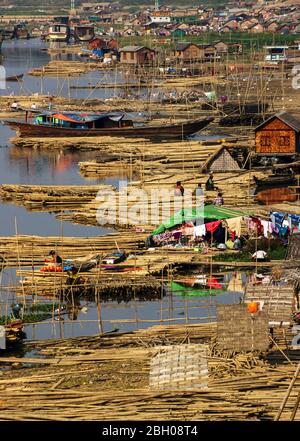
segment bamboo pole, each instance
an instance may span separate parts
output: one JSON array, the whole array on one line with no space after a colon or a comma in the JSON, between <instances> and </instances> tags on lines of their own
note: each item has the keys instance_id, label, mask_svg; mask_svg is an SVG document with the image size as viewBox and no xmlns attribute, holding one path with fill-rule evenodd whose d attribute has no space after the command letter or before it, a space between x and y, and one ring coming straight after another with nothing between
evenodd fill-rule
<instances>
[{"instance_id":1,"label":"bamboo pole","mask_svg":"<svg viewBox=\"0 0 300 441\"><path fill-rule=\"evenodd\" d=\"M277 413L274 419L274 421L279 421L281 415L284 409L290 395L293 387L296 381L300 371L300 363L299 363L296 369L289 386L284 397Z\"/></svg>"}]
</instances>

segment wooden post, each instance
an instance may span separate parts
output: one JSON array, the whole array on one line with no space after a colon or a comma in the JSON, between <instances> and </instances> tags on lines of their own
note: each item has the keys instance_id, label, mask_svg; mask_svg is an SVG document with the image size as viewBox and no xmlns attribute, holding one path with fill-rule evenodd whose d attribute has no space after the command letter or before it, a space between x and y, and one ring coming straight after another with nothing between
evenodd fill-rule
<instances>
[{"instance_id":1,"label":"wooden post","mask_svg":"<svg viewBox=\"0 0 300 441\"><path fill-rule=\"evenodd\" d=\"M300 402L300 392L298 392L298 394L296 402L291 415L290 420L290 421L294 421L296 415Z\"/></svg>"},{"instance_id":2,"label":"wooden post","mask_svg":"<svg viewBox=\"0 0 300 441\"><path fill-rule=\"evenodd\" d=\"M274 419L274 421L278 421L279 420L282 413L289 397L292 390L294 384L299 374L300 370L300 363L299 363L292 379L285 396L276 415Z\"/></svg>"}]
</instances>

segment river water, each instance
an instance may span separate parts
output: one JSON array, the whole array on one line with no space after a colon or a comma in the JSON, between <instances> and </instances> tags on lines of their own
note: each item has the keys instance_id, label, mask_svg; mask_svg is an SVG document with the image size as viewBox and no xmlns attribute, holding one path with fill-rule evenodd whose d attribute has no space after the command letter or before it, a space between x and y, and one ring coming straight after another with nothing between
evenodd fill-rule
<instances>
[{"instance_id":1,"label":"river water","mask_svg":"<svg viewBox=\"0 0 300 441\"><path fill-rule=\"evenodd\" d=\"M193 322L200 317L205 321L215 320L216 310L216 303L233 303L239 300L243 287L227 290L228 283L237 275L229 274L224 282L225 290L215 297L191 297L186 293L168 293L163 299L149 302L132 301L127 303L109 302L101 303L101 327L99 319L99 309L95 303L83 301L76 320L72 320L67 316L61 316L62 320L26 326L25 330L28 339L43 339L97 334L100 330L106 332L117 328L121 331L147 327L169 319L169 324ZM1 95L28 95L36 93L52 94L84 99L89 97L105 99L111 99L117 92L113 89L97 89L93 91L86 89L73 89L69 86L118 82L122 81L122 77L118 74L95 72L72 79L68 82L61 78L43 78L28 76L27 72L32 69L49 63L50 57L45 50L46 44L38 39L32 40L4 41L2 52L2 63L5 67L7 76L25 74L22 82L8 82L6 90L0 90ZM117 180L86 180L78 173L78 162L95 158L100 153L90 152L38 151L17 148L11 145L8 139L15 135L8 127L0 125L0 184L19 184L63 185L107 183L117 185ZM31 234L45 236L54 235L61 236L62 232L66 236L93 236L106 234L112 230L96 227L86 227L65 222L63 224L55 219L55 215L50 213L31 213L18 206L0 203L0 236L14 235L17 229L19 234ZM2 287L18 283L14 271L6 269L1 274ZM1 290L1 299L0 304L2 313L9 304L16 301L14 293ZM243 284L245 284L247 276L243 274ZM64 58L74 59L73 55Z\"/></svg>"}]
</instances>

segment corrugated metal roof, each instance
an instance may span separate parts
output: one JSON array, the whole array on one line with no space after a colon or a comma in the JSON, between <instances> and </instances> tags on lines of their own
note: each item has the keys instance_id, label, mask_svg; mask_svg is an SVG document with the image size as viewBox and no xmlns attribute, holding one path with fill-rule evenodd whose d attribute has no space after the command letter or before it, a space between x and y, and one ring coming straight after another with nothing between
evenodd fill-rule
<instances>
[{"instance_id":1,"label":"corrugated metal roof","mask_svg":"<svg viewBox=\"0 0 300 441\"><path fill-rule=\"evenodd\" d=\"M265 121L257 127L256 127L255 131L259 130L261 128L271 121L276 118L280 119L281 121L285 123L299 133L300 129L300 121L292 115L286 111L282 111L274 115Z\"/></svg>"},{"instance_id":2,"label":"corrugated metal roof","mask_svg":"<svg viewBox=\"0 0 300 441\"><path fill-rule=\"evenodd\" d=\"M192 45L192 43L178 43L175 48L176 51L183 51L187 49L188 47Z\"/></svg>"},{"instance_id":3,"label":"corrugated metal roof","mask_svg":"<svg viewBox=\"0 0 300 441\"><path fill-rule=\"evenodd\" d=\"M123 48L122 49L121 47L120 52L124 51L125 52L136 52L142 49L149 49L144 46L128 46Z\"/></svg>"}]
</instances>

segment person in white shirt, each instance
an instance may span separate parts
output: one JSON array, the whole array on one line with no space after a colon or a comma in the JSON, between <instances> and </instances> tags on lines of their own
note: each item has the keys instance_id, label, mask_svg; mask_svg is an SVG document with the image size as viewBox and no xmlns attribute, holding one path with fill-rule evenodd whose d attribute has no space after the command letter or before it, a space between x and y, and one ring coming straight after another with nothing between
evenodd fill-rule
<instances>
[{"instance_id":1,"label":"person in white shirt","mask_svg":"<svg viewBox=\"0 0 300 441\"><path fill-rule=\"evenodd\" d=\"M287 216L286 215L282 222L282 227L289 227L289 221Z\"/></svg>"},{"instance_id":2,"label":"person in white shirt","mask_svg":"<svg viewBox=\"0 0 300 441\"><path fill-rule=\"evenodd\" d=\"M11 104L11 110L16 111L17 111L19 107L19 103L15 101Z\"/></svg>"},{"instance_id":3,"label":"person in white shirt","mask_svg":"<svg viewBox=\"0 0 300 441\"><path fill-rule=\"evenodd\" d=\"M267 255L267 253L266 252L262 250L260 250L256 251L252 256L252 259L258 261L266 261Z\"/></svg>"}]
</instances>

